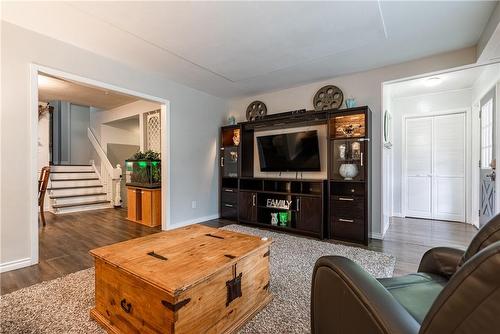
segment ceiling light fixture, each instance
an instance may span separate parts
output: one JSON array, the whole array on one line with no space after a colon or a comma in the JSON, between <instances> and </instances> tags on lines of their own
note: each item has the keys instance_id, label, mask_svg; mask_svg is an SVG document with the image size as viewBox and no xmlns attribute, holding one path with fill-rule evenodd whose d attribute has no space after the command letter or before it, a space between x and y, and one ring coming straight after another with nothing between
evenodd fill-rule
<instances>
[{"instance_id":1,"label":"ceiling light fixture","mask_svg":"<svg viewBox=\"0 0 500 334\"><path fill-rule=\"evenodd\" d=\"M50 84L50 80L47 76L39 75L38 76L38 85L41 86L48 86Z\"/></svg>"},{"instance_id":2,"label":"ceiling light fixture","mask_svg":"<svg viewBox=\"0 0 500 334\"><path fill-rule=\"evenodd\" d=\"M428 78L425 82L425 85L428 87L434 87L442 83L442 79L438 77L430 77L432 78Z\"/></svg>"}]
</instances>

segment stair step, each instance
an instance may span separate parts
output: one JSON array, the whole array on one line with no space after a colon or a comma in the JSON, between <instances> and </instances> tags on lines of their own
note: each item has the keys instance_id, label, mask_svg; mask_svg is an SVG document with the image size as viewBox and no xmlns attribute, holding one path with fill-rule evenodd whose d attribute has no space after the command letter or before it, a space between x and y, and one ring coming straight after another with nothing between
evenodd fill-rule
<instances>
[{"instance_id":1,"label":"stair step","mask_svg":"<svg viewBox=\"0 0 500 334\"><path fill-rule=\"evenodd\" d=\"M99 178L76 178L60 179L52 179L51 177L51 181L53 182L62 181L86 181L95 180L99 180Z\"/></svg>"},{"instance_id":2,"label":"stair step","mask_svg":"<svg viewBox=\"0 0 500 334\"><path fill-rule=\"evenodd\" d=\"M73 173L96 173L93 171L77 171L79 172L71 171L56 171L52 172L51 170L51 174L56 174Z\"/></svg>"},{"instance_id":3,"label":"stair step","mask_svg":"<svg viewBox=\"0 0 500 334\"><path fill-rule=\"evenodd\" d=\"M67 195L63 195L49 196L50 199L60 199L67 198L80 197L84 197L97 196L106 195L106 193L104 192L100 192L98 193L80 194Z\"/></svg>"},{"instance_id":4,"label":"stair step","mask_svg":"<svg viewBox=\"0 0 500 334\"><path fill-rule=\"evenodd\" d=\"M52 207L56 209L61 208L71 207L80 206L91 205L100 204L104 204L109 203L111 202L106 200L102 200L100 201L82 202L77 203L61 204L56 204L52 206Z\"/></svg>"},{"instance_id":5,"label":"stair step","mask_svg":"<svg viewBox=\"0 0 500 334\"><path fill-rule=\"evenodd\" d=\"M79 186L61 187L55 187L47 188L47 190L54 190L69 189L73 189L90 188L101 188L104 186L100 185L91 185L89 186Z\"/></svg>"}]
</instances>

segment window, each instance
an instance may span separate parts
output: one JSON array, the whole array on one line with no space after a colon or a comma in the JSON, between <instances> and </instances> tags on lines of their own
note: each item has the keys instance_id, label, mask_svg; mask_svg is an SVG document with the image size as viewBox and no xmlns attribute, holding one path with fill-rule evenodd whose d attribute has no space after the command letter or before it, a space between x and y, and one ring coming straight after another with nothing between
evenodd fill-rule
<instances>
[{"instance_id":1,"label":"window","mask_svg":"<svg viewBox=\"0 0 500 334\"><path fill-rule=\"evenodd\" d=\"M490 165L493 159L493 125L494 121L493 112L493 98L489 98L485 103L481 105L481 168L490 168Z\"/></svg>"}]
</instances>

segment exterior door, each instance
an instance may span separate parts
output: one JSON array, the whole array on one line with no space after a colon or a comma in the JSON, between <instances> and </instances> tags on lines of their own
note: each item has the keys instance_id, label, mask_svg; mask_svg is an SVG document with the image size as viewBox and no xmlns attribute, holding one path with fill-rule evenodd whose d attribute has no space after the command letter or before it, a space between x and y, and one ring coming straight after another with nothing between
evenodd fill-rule
<instances>
[{"instance_id":1,"label":"exterior door","mask_svg":"<svg viewBox=\"0 0 500 334\"><path fill-rule=\"evenodd\" d=\"M480 197L479 222L481 228L496 212L495 207L496 196L495 183L496 171L495 142L495 90L494 88L481 99L480 104L480 160L479 164L480 172Z\"/></svg>"},{"instance_id":2,"label":"exterior door","mask_svg":"<svg viewBox=\"0 0 500 334\"><path fill-rule=\"evenodd\" d=\"M410 118L406 120L406 216L424 218L465 222L465 113L460 113L428 117Z\"/></svg>"}]
</instances>

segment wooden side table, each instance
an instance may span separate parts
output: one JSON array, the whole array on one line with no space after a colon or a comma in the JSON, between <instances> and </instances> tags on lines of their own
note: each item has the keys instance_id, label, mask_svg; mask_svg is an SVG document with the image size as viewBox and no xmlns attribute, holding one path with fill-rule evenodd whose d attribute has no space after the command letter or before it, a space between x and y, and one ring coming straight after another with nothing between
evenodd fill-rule
<instances>
[{"instance_id":1,"label":"wooden side table","mask_svg":"<svg viewBox=\"0 0 500 334\"><path fill-rule=\"evenodd\" d=\"M154 189L128 186L127 188L128 204L128 220L148 226L156 226L161 225L161 189L159 188Z\"/></svg>"}]
</instances>

